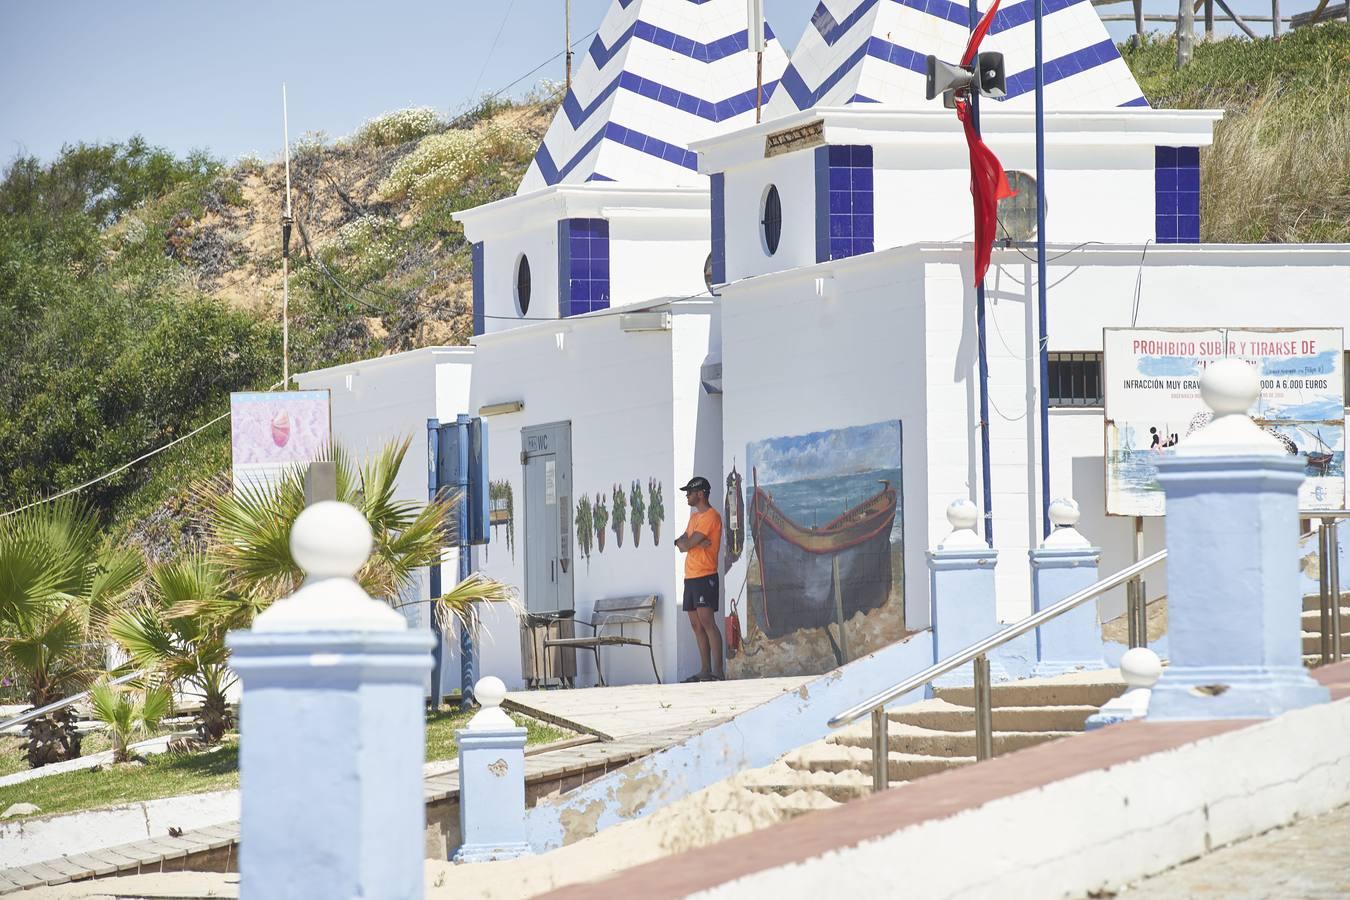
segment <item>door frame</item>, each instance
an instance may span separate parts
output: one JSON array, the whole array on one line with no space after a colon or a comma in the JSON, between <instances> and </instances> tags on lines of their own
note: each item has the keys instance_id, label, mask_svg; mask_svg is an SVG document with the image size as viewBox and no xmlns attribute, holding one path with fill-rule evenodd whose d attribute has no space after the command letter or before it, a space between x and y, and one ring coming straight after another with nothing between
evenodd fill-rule
<instances>
[{"instance_id":1,"label":"door frame","mask_svg":"<svg viewBox=\"0 0 1350 900\"><path fill-rule=\"evenodd\" d=\"M529 536L530 499L526 471L531 457L552 455L555 460L555 478L558 482L557 507L561 511L566 500L567 509L566 516L560 519L560 541L564 541L568 552L567 597L562 597L563 591L559 590L559 609L575 609L575 566L574 541L571 528L571 508L573 494L572 445L572 421L567 419L522 426L520 430L521 442L522 527L520 533L525 539L523 585L527 591L526 606L529 610L528 588L530 581L532 551ZM558 446L552 449L531 451L526 448L531 434L561 429L564 434Z\"/></svg>"}]
</instances>

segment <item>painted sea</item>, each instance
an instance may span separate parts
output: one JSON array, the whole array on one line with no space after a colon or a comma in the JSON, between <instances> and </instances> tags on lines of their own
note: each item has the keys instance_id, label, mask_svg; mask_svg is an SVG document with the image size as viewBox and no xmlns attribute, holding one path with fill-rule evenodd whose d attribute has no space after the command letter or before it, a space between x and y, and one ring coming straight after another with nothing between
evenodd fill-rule
<instances>
[{"instance_id":1,"label":"painted sea","mask_svg":"<svg viewBox=\"0 0 1350 900\"><path fill-rule=\"evenodd\" d=\"M881 482L886 481L899 493L901 485L901 471L897 468L876 470L846 475L797 480L769 485L760 485L772 498L777 506L797 523L807 528L823 526L844 512L878 493L882 488ZM901 542L903 535L902 516L897 515L892 530L891 543ZM747 493L752 485L747 484Z\"/></svg>"}]
</instances>

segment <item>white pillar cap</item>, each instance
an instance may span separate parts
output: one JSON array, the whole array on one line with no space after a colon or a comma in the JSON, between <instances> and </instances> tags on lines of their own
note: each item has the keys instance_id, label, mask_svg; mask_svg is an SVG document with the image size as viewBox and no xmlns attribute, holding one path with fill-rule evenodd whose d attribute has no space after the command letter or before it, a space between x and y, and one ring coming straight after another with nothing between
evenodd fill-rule
<instances>
[{"instance_id":1,"label":"white pillar cap","mask_svg":"<svg viewBox=\"0 0 1350 900\"><path fill-rule=\"evenodd\" d=\"M975 504L970 499L962 498L951 502L946 511L946 517L953 530L937 546L937 550L956 550L989 549L987 542L976 533L975 526L979 519L979 513Z\"/></svg>"},{"instance_id":2,"label":"white pillar cap","mask_svg":"<svg viewBox=\"0 0 1350 900\"><path fill-rule=\"evenodd\" d=\"M500 706L507 692L503 681L495 676L485 676L476 683L473 695L482 708L467 723L467 729L473 731L495 731L505 729L513 729L517 727L514 722Z\"/></svg>"},{"instance_id":3,"label":"white pillar cap","mask_svg":"<svg viewBox=\"0 0 1350 900\"><path fill-rule=\"evenodd\" d=\"M1177 456L1285 456L1287 451L1281 442L1255 424L1247 413L1260 397L1260 375L1253 365L1237 358L1225 358L1207 366L1200 379L1201 397L1213 412L1213 420L1206 426L1182 441L1175 451Z\"/></svg>"},{"instance_id":4,"label":"white pillar cap","mask_svg":"<svg viewBox=\"0 0 1350 900\"><path fill-rule=\"evenodd\" d=\"M1126 651L1121 658L1119 666L1122 677L1128 688L1152 688L1162 674L1162 665L1159 656L1152 650L1145 647L1136 647Z\"/></svg>"},{"instance_id":5,"label":"white pillar cap","mask_svg":"<svg viewBox=\"0 0 1350 900\"><path fill-rule=\"evenodd\" d=\"M372 531L364 516L352 506L338 501L322 501L306 508L297 518L291 529L290 546L292 556L307 576L302 587L290 597L277 602L256 618L252 631L263 632L404 631L407 627L406 619L386 604L370 598L354 578L369 557L373 544Z\"/></svg>"},{"instance_id":6,"label":"white pillar cap","mask_svg":"<svg viewBox=\"0 0 1350 900\"><path fill-rule=\"evenodd\" d=\"M1052 531L1041 544L1041 549L1078 549L1091 547L1090 542L1077 530L1076 526L1081 517L1079 506L1072 498L1055 498L1049 505L1049 515Z\"/></svg>"}]
</instances>

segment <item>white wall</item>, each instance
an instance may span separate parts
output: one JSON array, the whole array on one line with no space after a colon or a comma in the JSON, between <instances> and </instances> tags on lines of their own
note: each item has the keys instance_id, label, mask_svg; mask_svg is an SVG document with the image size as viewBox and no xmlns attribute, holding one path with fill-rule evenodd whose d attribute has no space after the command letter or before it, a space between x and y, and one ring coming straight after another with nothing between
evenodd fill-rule
<instances>
[{"instance_id":1,"label":"white wall","mask_svg":"<svg viewBox=\"0 0 1350 900\"><path fill-rule=\"evenodd\" d=\"M1108 242L1142 242L1155 236L1154 155L1152 147L1130 146L1058 147L1052 134L1047 142L1047 239L1059 242L1099 241ZM968 159L964 151L955 154L951 147L919 144L878 144L874 149L876 247L880 249L921 241L970 240L973 232ZM1035 177L1034 149L1019 139L1001 140L996 133L987 141L1007 170L1020 170Z\"/></svg>"},{"instance_id":2,"label":"white wall","mask_svg":"<svg viewBox=\"0 0 1350 900\"><path fill-rule=\"evenodd\" d=\"M425 503L428 497L427 420L453 421L458 414L467 413L474 350L466 347L434 347L296 375L300 388L330 390L333 439L360 463L374 456L389 442L409 437L410 444L396 481L395 499ZM404 597L424 602L430 595L425 570L420 570ZM404 609L410 620L430 627L430 618L426 604ZM458 663L447 662L447 685L458 687ZM452 562L445 570L446 584L454 584L455 568Z\"/></svg>"},{"instance_id":3,"label":"white wall","mask_svg":"<svg viewBox=\"0 0 1350 900\"><path fill-rule=\"evenodd\" d=\"M516 302L517 263L522 253L529 259L532 286L529 309L524 316L528 319L553 318L558 317L558 257L556 220L534 219L522 221L519 231L508 237L498 237L484 241L484 295L485 331L489 333L520 326L521 315Z\"/></svg>"},{"instance_id":4,"label":"white wall","mask_svg":"<svg viewBox=\"0 0 1350 900\"><path fill-rule=\"evenodd\" d=\"M676 467L677 452L683 463L716 443L707 409L685 409L700 395L689 390L708 351L710 304L676 311L671 332L624 333L617 315L601 313L553 324L538 324L479 339L472 390L472 407L510 400L524 401L523 411L489 419L490 478L511 480L514 498L516 544L514 558L499 541L477 551L482 572L523 589L526 532L519 431L527 426L570 420L574 494L609 492L615 483L662 481L666 516L657 547L647 527L637 548L628 529L621 548L609 529L603 554L593 547L590 560L576 558L574 584L577 619L588 619L596 598L651 593L662 597L656 621L657 661L664 681L675 680L697 669L697 655L680 606L680 559L671 541L687 524L687 510L677 489L689 476ZM522 685L518 624L509 613L498 609L484 619L487 633L481 643L480 673L498 675L510 686ZM651 682L651 663L644 648L603 648L606 680L613 684ZM577 654L580 683L594 683L594 667L587 654Z\"/></svg>"},{"instance_id":5,"label":"white wall","mask_svg":"<svg viewBox=\"0 0 1350 900\"><path fill-rule=\"evenodd\" d=\"M848 265L830 264L765 280L729 285L723 291L723 470L729 471L734 459L750 485L750 473L744 472L747 444L758 440L895 420L902 421L903 520L907 626L912 629L928 625L926 551L929 544L929 470L942 457L933 455L934 441L941 443L928 419L924 387L933 370L924 357L924 330L928 317L937 311L926 303L921 269L915 262L886 266L867 256ZM724 577L727 593L735 592L745 579L746 553ZM816 295L815 274L834 273L833 297L823 298ZM952 367L948 364L936 368L950 379Z\"/></svg>"},{"instance_id":6,"label":"white wall","mask_svg":"<svg viewBox=\"0 0 1350 900\"><path fill-rule=\"evenodd\" d=\"M680 214L673 211L665 218L654 218L649 213L629 214L621 209L609 211L610 234L611 307L664 297L685 297L705 292L704 266L710 251L710 219L707 210Z\"/></svg>"},{"instance_id":7,"label":"white wall","mask_svg":"<svg viewBox=\"0 0 1350 900\"><path fill-rule=\"evenodd\" d=\"M814 149L807 149L763 160L726 172L725 181L726 274L728 282L754 275L811 265L816 262L816 202ZM763 199L770 183L778 187L782 209L782 232L778 250L770 257L763 243L761 221Z\"/></svg>"}]
</instances>

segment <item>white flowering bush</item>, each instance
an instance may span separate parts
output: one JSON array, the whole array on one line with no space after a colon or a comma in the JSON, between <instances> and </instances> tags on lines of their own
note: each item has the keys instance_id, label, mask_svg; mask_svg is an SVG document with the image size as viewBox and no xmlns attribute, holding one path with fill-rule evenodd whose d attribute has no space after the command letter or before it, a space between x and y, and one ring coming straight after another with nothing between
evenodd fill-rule
<instances>
[{"instance_id":1,"label":"white flowering bush","mask_svg":"<svg viewBox=\"0 0 1350 900\"><path fill-rule=\"evenodd\" d=\"M445 128L445 122L436 111L428 106L395 111L369 120L360 127L354 137L356 144L372 147L393 146L424 138Z\"/></svg>"},{"instance_id":2,"label":"white flowering bush","mask_svg":"<svg viewBox=\"0 0 1350 900\"><path fill-rule=\"evenodd\" d=\"M394 222L377 216L366 215L347 223L340 227L332 239L322 248L324 256L331 262L356 279L363 281L379 277L395 264L398 258L398 227Z\"/></svg>"},{"instance_id":3,"label":"white flowering bush","mask_svg":"<svg viewBox=\"0 0 1350 900\"><path fill-rule=\"evenodd\" d=\"M490 123L476 130L453 130L424 137L415 149L397 162L376 191L382 199L389 202L407 200L419 208L444 198L460 190L468 179L485 172L495 166L528 158L534 145L524 131L516 127Z\"/></svg>"},{"instance_id":4,"label":"white flowering bush","mask_svg":"<svg viewBox=\"0 0 1350 900\"><path fill-rule=\"evenodd\" d=\"M236 165L237 171L245 175L261 174L264 168L265 163L261 156L254 152L250 152L242 155L238 158Z\"/></svg>"}]
</instances>

